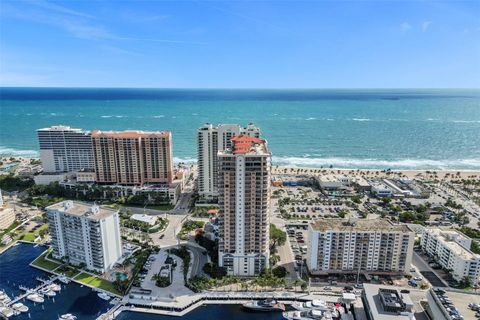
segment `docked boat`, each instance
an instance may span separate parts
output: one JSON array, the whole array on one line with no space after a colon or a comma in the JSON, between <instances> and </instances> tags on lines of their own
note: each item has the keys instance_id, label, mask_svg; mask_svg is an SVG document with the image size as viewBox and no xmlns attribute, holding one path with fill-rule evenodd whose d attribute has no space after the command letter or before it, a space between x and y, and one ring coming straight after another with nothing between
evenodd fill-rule
<instances>
[{"instance_id":1,"label":"docked boat","mask_svg":"<svg viewBox=\"0 0 480 320\"><path fill-rule=\"evenodd\" d=\"M313 308L312 310L306 311L296 311L284 312L283 315L284 319L293 320L331 320L335 319L330 311L314 310Z\"/></svg>"},{"instance_id":2,"label":"docked boat","mask_svg":"<svg viewBox=\"0 0 480 320\"><path fill-rule=\"evenodd\" d=\"M69 284L71 282L70 278L69 280L66 276L60 276L58 279L59 281L65 284Z\"/></svg>"},{"instance_id":3,"label":"docked boat","mask_svg":"<svg viewBox=\"0 0 480 320\"><path fill-rule=\"evenodd\" d=\"M0 291L0 302L2 302L4 304L8 304L11 300L8 296L4 291Z\"/></svg>"},{"instance_id":4,"label":"docked boat","mask_svg":"<svg viewBox=\"0 0 480 320\"><path fill-rule=\"evenodd\" d=\"M112 298L109 295L104 292L100 292L96 295L99 295L97 296L104 300L109 300Z\"/></svg>"},{"instance_id":5,"label":"docked boat","mask_svg":"<svg viewBox=\"0 0 480 320\"><path fill-rule=\"evenodd\" d=\"M53 283L49 285L48 288L53 291L56 292L62 291L61 290L61 286L55 283Z\"/></svg>"},{"instance_id":6,"label":"docked boat","mask_svg":"<svg viewBox=\"0 0 480 320\"><path fill-rule=\"evenodd\" d=\"M56 293L48 287L46 287L39 290L39 294L40 293L47 296L47 297L51 297L56 296Z\"/></svg>"},{"instance_id":7,"label":"docked boat","mask_svg":"<svg viewBox=\"0 0 480 320\"><path fill-rule=\"evenodd\" d=\"M58 320L75 320L78 318L74 315L69 313L68 314L64 314L59 317Z\"/></svg>"},{"instance_id":8,"label":"docked boat","mask_svg":"<svg viewBox=\"0 0 480 320\"><path fill-rule=\"evenodd\" d=\"M0 308L0 314L5 317L8 318L14 315L15 315L15 313L13 309L8 307L3 306L1 307Z\"/></svg>"},{"instance_id":9,"label":"docked boat","mask_svg":"<svg viewBox=\"0 0 480 320\"><path fill-rule=\"evenodd\" d=\"M298 301L293 303L292 306L295 309L299 311L308 311L313 309L314 310L323 310L328 312L329 308L324 300L314 300L310 301Z\"/></svg>"},{"instance_id":10,"label":"docked boat","mask_svg":"<svg viewBox=\"0 0 480 320\"><path fill-rule=\"evenodd\" d=\"M31 301L38 303L42 303L44 302L44 298L40 295L36 293L33 293L29 294L26 298Z\"/></svg>"},{"instance_id":11,"label":"docked boat","mask_svg":"<svg viewBox=\"0 0 480 320\"><path fill-rule=\"evenodd\" d=\"M12 305L12 307L13 309L18 311L21 312L28 312L29 308L27 306L22 303L19 302Z\"/></svg>"},{"instance_id":12,"label":"docked boat","mask_svg":"<svg viewBox=\"0 0 480 320\"><path fill-rule=\"evenodd\" d=\"M273 299L264 299L266 300L252 301L248 302L244 304L243 303L243 307L249 309L249 310L266 312L277 311L284 311L285 309L285 305Z\"/></svg>"}]
</instances>

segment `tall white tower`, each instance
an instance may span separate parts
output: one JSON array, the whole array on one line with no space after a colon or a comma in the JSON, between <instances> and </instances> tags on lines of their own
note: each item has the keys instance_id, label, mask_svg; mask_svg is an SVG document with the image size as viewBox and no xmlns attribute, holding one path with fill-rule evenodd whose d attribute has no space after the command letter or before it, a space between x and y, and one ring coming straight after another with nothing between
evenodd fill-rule
<instances>
[{"instance_id":1,"label":"tall white tower","mask_svg":"<svg viewBox=\"0 0 480 320\"><path fill-rule=\"evenodd\" d=\"M225 149L230 148L232 144L230 139L236 136L243 135L258 138L260 134L260 129L251 123L244 128L237 124L221 124L216 127L208 123L197 130L198 165L198 182L199 194L204 198L216 198L218 195L217 183L218 175L218 152L224 151Z\"/></svg>"}]
</instances>

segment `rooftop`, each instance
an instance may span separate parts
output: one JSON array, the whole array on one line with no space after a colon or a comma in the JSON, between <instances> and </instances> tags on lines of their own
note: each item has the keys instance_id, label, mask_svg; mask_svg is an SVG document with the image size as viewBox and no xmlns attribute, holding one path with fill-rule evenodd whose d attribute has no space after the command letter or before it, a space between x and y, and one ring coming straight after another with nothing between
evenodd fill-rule
<instances>
[{"instance_id":1,"label":"rooftop","mask_svg":"<svg viewBox=\"0 0 480 320\"><path fill-rule=\"evenodd\" d=\"M242 154L246 154L259 155L268 154L267 146L266 140L258 138L248 136L244 135L234 137L230 139L233 143L233 146L231 150L226 150L220 153L227 154L235 154L233 155Z\"/></svg>"},{"instance_id":2,"label":"rooftop","mask_svg":"<svg viewBox=\"0 0 480 320\"><path fill-rule=\"evenodd\" d=\"M410 316L406 312L412 311L413 303L409 295L399 292L398 288L391 286L382 286L371 284L364 284L364 297L367 302L366 309L367 307L374 320L411 320Z\"/></svg>"},{"instance_id":3,"label":"rooftop","mask_svg":"<svg viewBox=\"0 0 480 320\"><path fill-rule=\"evenodd\" d=\"M78 128L73 128L69 126L63 125L55 125L50 127L38 129L37 131L57 131L61 132L62 131L77 132L81 133L85 132L89 132L88 131Z\"/></svg>"},{"instance_id":4,"label":"rooftop","mask_svg":"<svg viewBox=\"0 0 480 320\"><path fill-rule=\"evenodd\" d=\"M122 138L139 138L160 137L158 138L165 137L170 137L171 135L170 131L142 131L138 130L120 131L105 131L95 130L91 133L93 138L98 137Z\"/></svg>"},{"instance_id":5,"label":"rooftop","mask_svg":"<svg viewBox=\"0 0 480 320\"><path fill-rule=\"evenodd\" d=\"M387 231L408 232L412 231L405 225L396 225L392 224L389 220L385 219L353 219L329 218L327 219L321 219L317 220L311 224L312 228L317 231L323 232L330 231L344 231L348 232L357 231Z\"/></svg>"},{"instance_id":6,"label":"rooftop","mask_svg":"<svg viewBox=\"0 0 480 320\"><path fill-rule=\"evenodd\" d=\"M118 210L108 208L90 204L83 202L69 200L65 200L49 206L46 209L49 211L58 211L63 212L70 215L79 216L85 216L91 219L98 220L109 216L117 212Z\"/></svg>"},{"instance_id":7,"label":"rooftop","mask_svg":"<svg viewBox=\"0 0 480 320\"><path fill-rule=\"evenodd\" d=\"M480 259L480 255L476 255L470 250L461 245L456 241L466 241L471 240L461 233L457 231L453 230L445 230L438 228L427 228L426 230L432 235L437 237L441 241L442 241L447 248L458 255L464 259L469 260Z\"/></svg>"}]
</instances>

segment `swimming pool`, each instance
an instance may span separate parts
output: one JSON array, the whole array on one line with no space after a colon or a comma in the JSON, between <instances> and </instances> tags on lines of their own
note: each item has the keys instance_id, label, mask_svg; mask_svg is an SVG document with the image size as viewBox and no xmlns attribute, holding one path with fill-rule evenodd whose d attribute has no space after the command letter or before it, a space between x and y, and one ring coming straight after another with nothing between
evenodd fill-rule
<instances>
[{"instance_id":1,"label":"swimming pool","mask_svg":"<svg viewBox=\"0 0 480 320\"><path fill-rule=\"evenodd\" d=\"M125 280L129 277L128 276L126 273L122 272L113 272L112 271L111 276L115 279L119 278L121 280Z\"/></svg>"}]
</instances>

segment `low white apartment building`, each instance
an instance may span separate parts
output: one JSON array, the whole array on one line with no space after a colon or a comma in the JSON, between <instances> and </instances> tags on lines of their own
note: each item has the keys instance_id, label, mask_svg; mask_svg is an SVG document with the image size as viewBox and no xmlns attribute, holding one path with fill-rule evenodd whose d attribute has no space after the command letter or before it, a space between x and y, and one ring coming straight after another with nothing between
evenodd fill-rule
<instances>
[{"instance_id":1,"label":"low white apartment building","mask_svg":"<svg viewBox=\"0 0 480 320\"><path fill-rule=\"evenodd\" d=\"M365 273L390 274L402 273L410 268L413 251L414 239L415 234L405 225L394 225L387 219L320 219L310 224L308 234L307 264L312 274L344 273L354 273L358 272Z\"/></svg>"},{"instance_id":2,"label":"low white apartment building","mask_svg":"<svg viewBox=\"0 0 480 320\"><path fill-rule=\"evenodd\" d=\"M53 257L59 259L63 258L67 259L69 263L76 265L85 264L87 269L104 272L110 269L122 257L122 250L118 210L111 209L76 201L67 200L57 203L46 208L49 226L49 232L52 239Z\"/></svg>"},{"instance_id":3,"label":"low white apartment building","mask_svg":"<svg viewBox=\"0 0 480 320\"><path fill-rule=\"evenodd\" d=\"M456 281L461 281L466 275L473 281L478 283L480 275L480 255L473 253L470 249L472 240L460 232L453 230L445 230L438 228L425 228L421 241L421 247L429 256L434 257L436 262L442 266L445 270L451 270L452 276Z\"/></svg>"}]
</instances>

